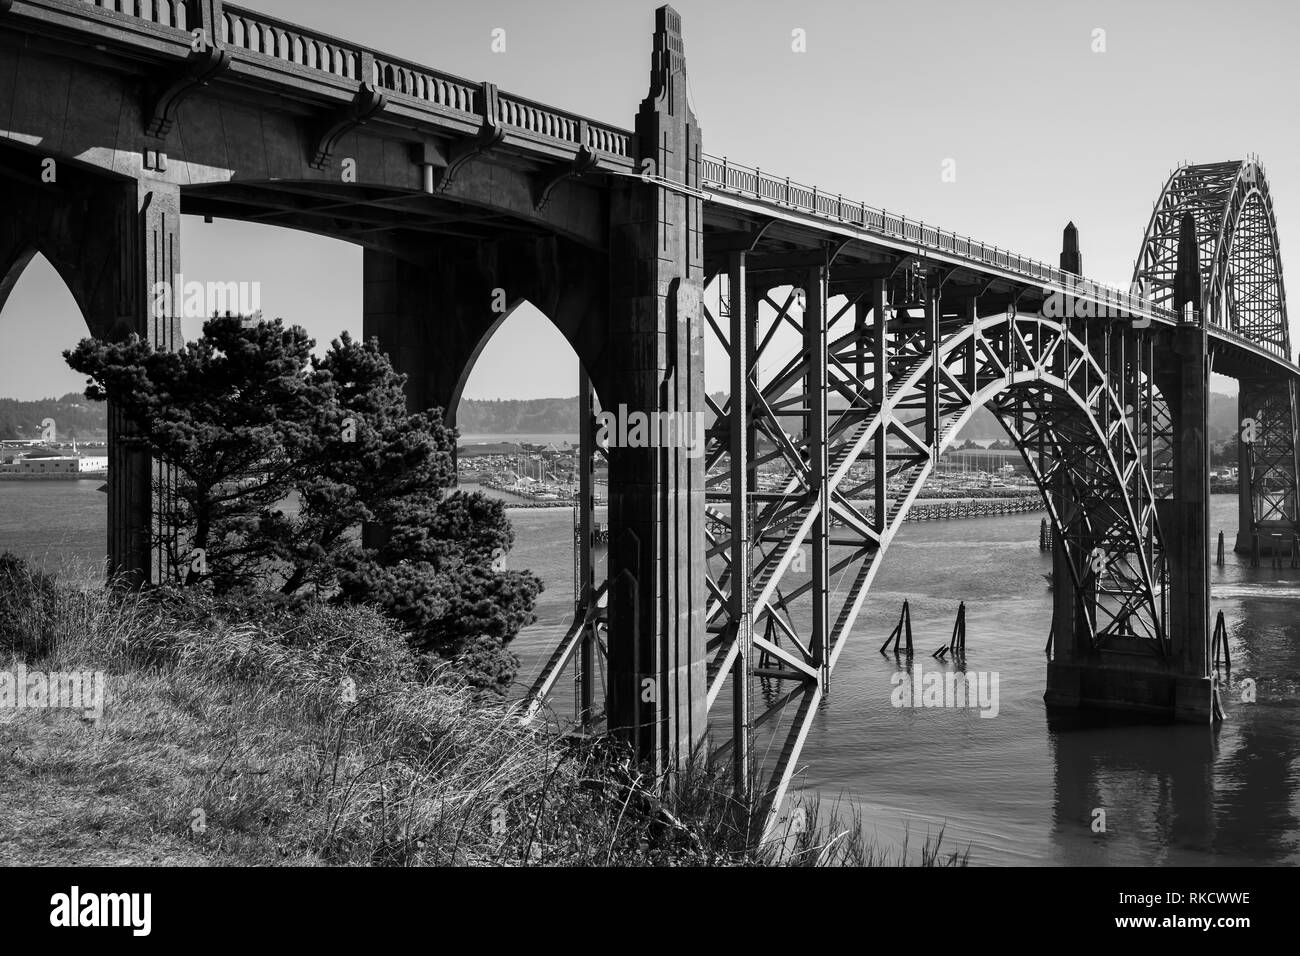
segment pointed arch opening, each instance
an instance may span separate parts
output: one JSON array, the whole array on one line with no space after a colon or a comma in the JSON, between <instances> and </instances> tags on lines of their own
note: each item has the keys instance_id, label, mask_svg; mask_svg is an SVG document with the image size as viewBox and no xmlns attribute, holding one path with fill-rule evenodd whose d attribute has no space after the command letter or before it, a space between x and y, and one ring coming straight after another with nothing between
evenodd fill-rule
<instances>
[{"instance_id":1,"label":"pointed arch opening","mask_svg":"<svg viewBox=\"0 0 1300 956\"><path fill-rule=\"evenodd\" d=\"M510 646L521 662L516 690L521 695L541 673L555 647L586 611L578 608L583 576L579 545L581 539L582 387L590 388L592 414L600 410L594 387L584 379L581 359L552 319L526 298L508 303L479 339L461 371L446 413L460 433L458 463L462 489L481 492L505 501L516 536L508 566L532 569L547 585L536 606L537 622L522 630ZM606 543L600 531L608 526L607 461L597 450L592 456L592 538L590 575L597 584L606 578ZM548 705L558 724L578 715L579 693L573 680L556 684ZM603 709L605 687L603 654L597 641L586 663L590 668L594 707Z\"/></svg>"},{"instance_id":2,"label":"pointed arch opening","mask_svg":"<svg viewBox=\"0 0 1300 956\"><path fill-rule=\"evenodd\" d=\"M33 566L87 586L103 580L107 523L107 408L84 397L85 379L69 368L61 355L88 334L88 323L67 282L54 263L34 247L21 251L0 273L0 332L6 347L0 350L0 551L11 551Z\"/></svg>"}]
</instances>

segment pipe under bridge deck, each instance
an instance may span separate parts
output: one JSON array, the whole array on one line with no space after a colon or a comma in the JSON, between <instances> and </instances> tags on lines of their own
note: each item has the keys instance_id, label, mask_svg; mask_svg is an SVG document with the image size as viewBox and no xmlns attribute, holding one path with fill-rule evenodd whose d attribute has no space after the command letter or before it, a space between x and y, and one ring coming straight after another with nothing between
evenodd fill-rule
<instances>
[{"instance_id":1,"label":"pipe under bridge deck","mask_svg":"<svg viewBox=\"0 0 1300 956\"><path fill-rule=\"evenodd\" d=\"M849 643L876 640L855 626L886 552L945 449L978 408L992 411L1024 458L1050 521L1055 585L1045 695L1049 706L1127 708L1203 723L1217 716L1209 650L1209 376L1217 372L1240 382L1239 550L1296 550L1296 381L1272 199L1258 159L1179 166L1160 190L1126 291L1085 280L1077 230L1070 224L1054 266L710 153L688 98L681 17L669 6L655 12L649 91L626 129L217 0L0 0L0 306L36 251L54 264L97 337L144 336L160 349L181 347L180 319L146 293L181 274L181 214L261 222L343 239L364 247L363 327L406 375L409 407L455 410L471 367L511 307L527 299L547 315L580 357L581 498L576 618L536 680L523 713L536 716L563 675L575 675L580 723L618 736L647 768L667 779L699 761L730 761L737 787L775 820L813 719ZM110 408L109 554L112 568L141 580L175 580L172 474L129 445L127 424ZM594 460L608 463L608 556L602 566L594 549ZM705 389L705 348L726 361L727 397L718 401ZM785 686L774 706L756 707L759 675ZM633 417L677 429L607 428L611 416ZM57 188L41 177L55 163Z\"/></svg>"}]
</instances>

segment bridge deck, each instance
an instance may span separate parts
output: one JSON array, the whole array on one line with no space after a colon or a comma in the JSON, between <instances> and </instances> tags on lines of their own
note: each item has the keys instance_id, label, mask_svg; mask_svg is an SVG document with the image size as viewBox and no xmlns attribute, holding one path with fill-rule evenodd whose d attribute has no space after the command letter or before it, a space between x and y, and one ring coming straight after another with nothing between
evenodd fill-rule
<instances>
[{"instance_id":1,"label":"bridge deck","mask_svg":"<svg viewBox=\"0 0 1300 956\"><path fill-rule=\"evenodd\" d=\"M5 16L10 24L29 31L68 37L98 55L111 48L136 60L182 62L191 56L194 29L209 30L230 59L230 73L219 82L275 91L286 106L352 102L360 87L371 87L386 97L379 123L466 137L491 127L501 130L497 147L542 162L573 160L585 154L594 161L593 171L619 178L638 175L636 133L403 59L232 4L138 4L123 12L110 0L14 0ZM1114 287L1082 279L1036 259L885 210L720 157L703 156L700 195L710 207L763 216L899 253L970 270L981 276L1068 295L1106 310L1099 315L1174 324L1178 317L1159 304ZM1300 368L1284 357L1226 329L1214 327L1210 335L1244 358L1268 360L1300 376Z\"/></svg>"}]
</instances>

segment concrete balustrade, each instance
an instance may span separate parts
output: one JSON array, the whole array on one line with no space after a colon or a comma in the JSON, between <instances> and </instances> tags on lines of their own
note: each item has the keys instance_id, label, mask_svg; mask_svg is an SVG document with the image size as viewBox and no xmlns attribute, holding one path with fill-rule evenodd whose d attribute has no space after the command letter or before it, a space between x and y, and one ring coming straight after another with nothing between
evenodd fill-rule
<instances>
[{"instance_id":1,"label":"concrete balustrade","mask_svg":"<svg viewBox=\"0 0 1300 956\"><path fill-rule=\"evenodd\" d=\"M165 26L186 29L190 23L198 19L191 16L187 0L81 0L86 4L100 9L142 19Z\"/></svg>"},{"instance_id":2,"label":"concrete balustrade","mask_svg":"<svg viewBox=\"0 0 1300 956\"><path fill-rule=\"evenodd\" d=\"M348 79L359 79L359 52L345 45L321 36L309 34L288 26L272 22L259 15L255 16L227 5L220 13L220 41L226 47L269 56L312 69L317 69Z\"/></svg>"}]
</instances>

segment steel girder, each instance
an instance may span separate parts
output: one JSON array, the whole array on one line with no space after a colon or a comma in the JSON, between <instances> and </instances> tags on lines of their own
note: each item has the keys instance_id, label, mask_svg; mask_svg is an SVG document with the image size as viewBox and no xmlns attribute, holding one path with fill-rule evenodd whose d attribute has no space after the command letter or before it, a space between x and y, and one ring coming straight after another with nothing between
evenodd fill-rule
<instances>
[{"instance_id":1,"label":"steel girder","mask_svg":"<svg viewBox=\"0 0 1300 956\"><path fill-rule=\"evenodd\" d=\"M708 702L712 711L729 679L733 685L730 737L714 749L715 756L736 752L737 782L757 772L750 757L754 732L793 713L767 784L756 792L769 828L774 824L817 708L863 604L884 552L948 443L977 407L993 409L1030 465L1065 553L1085 639L1097 648L1116 638L1165 655L1163 547L1156 511L1158 460L1168 457L1168 412L1152 385L1153 338L1126 322L1070 322L1007 311L981 317L976 298L944 304L941 274L910 274L875 280L831 306L826 293L830 262L807 269L801 288L791 288L783 300L749 284L742 253L732 253L730 268L715 277L706 293L707 321L732 366L732 395L724 404L714 403L707 453L710 666ZM762 714L751 713L749 679L789 682ZM778 329L789 329L799 346L779 362L770 355ZM760 322L758 303L769 305L770 317Z\"/></svg>"}]
</instances>

